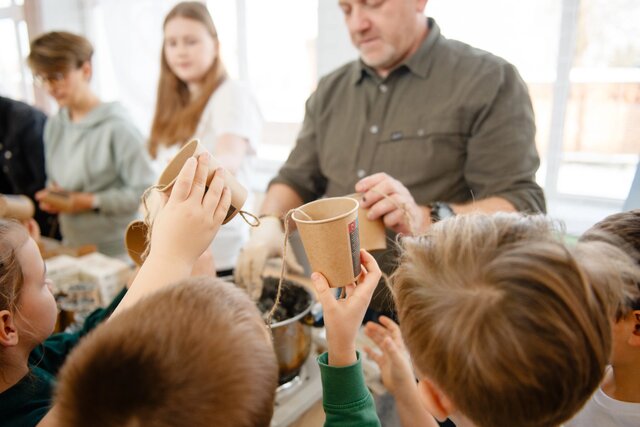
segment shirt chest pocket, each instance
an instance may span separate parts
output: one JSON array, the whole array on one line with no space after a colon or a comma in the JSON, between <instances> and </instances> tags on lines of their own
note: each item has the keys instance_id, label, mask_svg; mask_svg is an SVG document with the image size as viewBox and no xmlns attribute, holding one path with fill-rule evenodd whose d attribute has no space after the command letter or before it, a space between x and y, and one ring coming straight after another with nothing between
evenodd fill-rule
<instances>
[{"instance_id":1,"label":"shirt chest pocket","mask_svg":"<svg viewBox=\"0 0 640 427\"><path fill-rule=\"evenodd\" d=\"M373 161L373 167L376 172L384 172L397 179L407 186L418 184L441 179L445 174L456 180L457 175L462 176L466 157L467 126L463 121L448 119L423 119L411 122L404 122L384 133L376 147L376 151Z\"/></svg>"}]
</instances>

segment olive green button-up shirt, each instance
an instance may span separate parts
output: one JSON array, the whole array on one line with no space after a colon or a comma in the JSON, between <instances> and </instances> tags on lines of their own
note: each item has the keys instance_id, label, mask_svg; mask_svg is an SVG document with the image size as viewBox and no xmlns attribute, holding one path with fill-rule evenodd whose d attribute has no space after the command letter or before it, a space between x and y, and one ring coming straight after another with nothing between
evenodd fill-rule
<instances>
[{"instance_id":1,"label":"olive green button-up shirt","mask_svg":"<svg viewBox=\"0 0 640 427\"><path fill-rule=\"evenodd\" d=\"M418 204L425 205L434 201L458 203L495 196L508 200L520 211L545 212L544 194L533 178L540 162L534 142L535 128L533 111L527 88L514 66L499 57L457 41L446 39L433 19L429 19L430 31L419 49L404 63L383 79L360 61L351 62L321 79L315 92L307 101L305 119L295 147L274 181L289 185L307 202L323 196L340 196L353 193L356 182L372 173L383 172L404 183Z\"/></svg>"}]
</instances>

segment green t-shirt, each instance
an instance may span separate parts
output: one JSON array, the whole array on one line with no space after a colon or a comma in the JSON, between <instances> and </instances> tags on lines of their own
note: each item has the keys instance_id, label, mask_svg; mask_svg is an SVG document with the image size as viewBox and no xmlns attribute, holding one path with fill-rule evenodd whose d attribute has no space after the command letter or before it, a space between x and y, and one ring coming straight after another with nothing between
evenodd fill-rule
<instances>
[{"instance_id":1,"label":"green t-shirt","mask_svg":"<svg viewBox=\"0 0 640 427\"><path fill-rule=\"evenodd\" d=\"M30 372L16 384L7 390L0 394L0 424L4 427L25 427L37 425L49 411L57 374L70 352L80 340L84 336L110 315L125 295L127 289L123 289L114 299L108 307L96 310L88 316L81 330L74 333L62 333L54 334L31 352L28 361Z\"/></svg>"}]
</instances>

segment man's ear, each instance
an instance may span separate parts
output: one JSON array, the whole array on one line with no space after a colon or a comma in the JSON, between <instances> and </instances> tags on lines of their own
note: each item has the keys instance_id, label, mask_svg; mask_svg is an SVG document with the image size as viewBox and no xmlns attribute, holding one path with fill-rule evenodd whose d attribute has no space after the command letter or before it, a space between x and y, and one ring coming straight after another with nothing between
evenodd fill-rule
<instances>
[{"instance_id":1,"label":"man's ear","mask_svg":"<svg viewBox=\"0 0 640 427\"><path fill-rule=\"evenodd\" d=\"M427 378L421 378L418 384L418 388L420 392L422 402L427 411L440 421L445 421L455 410L455 406L446 394L440 390L441 389Z\"/></svg>"},{"instance_id":2,"label":"man's ear","mask_svg":"<svg viewBox=\"0 0 640 427\"><path fill-rule=\"evenodd\" d=\"M629 337L628 342L629 345L640 348L640 310L635 310L631 313L631 317L633 322L633 328L632 332Z\"/></svg>"},{"instance_id":3,"label":"man's ear","mask_svg":"<svg viewBox=\"0 0 640 427\"><path fill-rule=\"evenodd\" d=\"M0 310L0 345L4 347L9 347L17 345L19 340L18 333L15 323L15 320L13 315L10 311L6 310Z\"/></svg>"}]
</instances>

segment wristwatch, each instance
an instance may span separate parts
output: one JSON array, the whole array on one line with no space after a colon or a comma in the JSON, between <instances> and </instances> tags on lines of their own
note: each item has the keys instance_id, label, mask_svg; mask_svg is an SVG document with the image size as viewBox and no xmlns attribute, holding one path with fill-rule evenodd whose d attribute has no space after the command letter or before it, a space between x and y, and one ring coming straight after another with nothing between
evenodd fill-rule
<instances>
[{"instance_id":1,"label":"wristwatch","mask_svg":"<svg viewBox=\"0 0 640 427\"><path fill-rule=\"evenodd\" d=\"M448 203L444 202L437 201L430 204L430 212L432 223L434 223L456 215L452 208Z\"/></svg>"}]
</instances>

